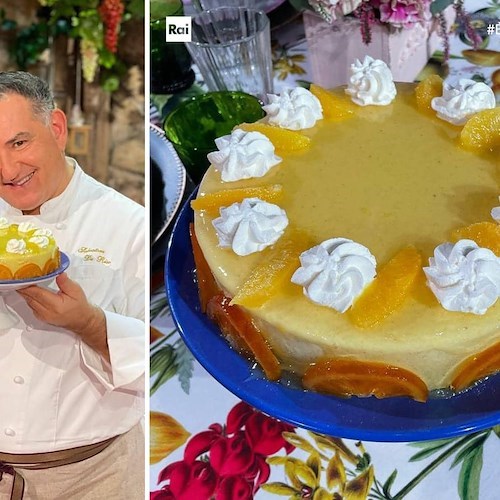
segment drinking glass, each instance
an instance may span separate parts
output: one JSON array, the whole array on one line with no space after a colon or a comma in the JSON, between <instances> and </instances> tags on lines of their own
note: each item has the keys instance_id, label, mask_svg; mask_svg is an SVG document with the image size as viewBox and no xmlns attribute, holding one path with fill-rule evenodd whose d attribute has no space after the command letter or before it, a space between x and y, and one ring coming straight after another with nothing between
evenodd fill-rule
<instances>
[{"instance_id":1,"label":"drinking glass","mask_svg":"<svg viewBox=\"0 0 500 500\"><path fill-rule=\"evenodd\" d=\"M198 184L209 165L207 154L217 149L214 140L219 137L229 134L235 126L245 122L250 123L257 121L265 115L260 102L256 97L237 91L219 91L198 95L180 103L165 119L164 128L167 138L171 141L193 182Z\"/></svg>"},{"instance_id":2,"label":"drinking glass","mask_svg":"<svg viewBox=\"0 0 500 500\"><path fill-rule=\"evenodd\" d=\"M270 35L270 20L264 12L243 7L220 7L198 13L192 17L192 41L186 45L194 61L198 67L210 91L223 90L239 90L258 97L264 102L268 101L266 95L273 92L271 46Z\"/></svg>"}]
</instances>

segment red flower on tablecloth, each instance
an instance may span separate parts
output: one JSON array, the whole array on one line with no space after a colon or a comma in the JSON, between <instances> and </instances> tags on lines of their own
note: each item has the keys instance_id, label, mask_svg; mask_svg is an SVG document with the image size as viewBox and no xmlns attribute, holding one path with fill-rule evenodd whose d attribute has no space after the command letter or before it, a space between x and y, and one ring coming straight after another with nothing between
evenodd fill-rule
<instances>
[{"instance_id":1,"label":"red flower on tablecloth","mask_svg":"<svg viewBox=\"0 0 500 500\"><path fill-rule=\"evenodd\" d=\"M270 473L270 465L265 461L267 457L276 453L282 449L288 454L296 448L283 438L283 432L294 432L294 427L276 420L255 410L244 402L240 402L229 412L225 427L217 423L213 424L206 430L192 436L185 446L183 460L170 464L162 470L159 476L159 483L168 483L160 490L151 492L151 500L235 500L251 500L260 486L268 480Z\"/></svg>"},{"instance_id":2,"label":"red flower on tablecloth","mask_svg":"<svg viewBox=\"0 0 500 500\"><path fill-rule=\"evenodd\" d=\"M170 464L161 471L159 477L159 482L169 481L168 486L159 491L151 492L150 500L181 500L206 499L211 498L215 490L218 480L217 476L209 464L202 461L194 461L189 463L184 460Z\"/></svg>"}]
</instances>

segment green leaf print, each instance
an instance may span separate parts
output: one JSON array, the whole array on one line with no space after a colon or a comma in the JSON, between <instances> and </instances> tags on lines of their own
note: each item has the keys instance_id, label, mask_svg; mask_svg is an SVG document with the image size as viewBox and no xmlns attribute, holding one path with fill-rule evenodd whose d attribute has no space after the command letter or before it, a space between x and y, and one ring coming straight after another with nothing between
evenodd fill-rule
<instances>
[{"instance_id":1,"label":"green leaf print","mask_svg":"<svg viewBox=\"0 0 500 500\"><path fill-rule=\"evenodd\" d=\"M483 449L482 445L478 448L464 460L459 477L458 492L460 496L461 500L479 500L479 491L480 477L483 461Z\"/></svg>"}]
</instances>

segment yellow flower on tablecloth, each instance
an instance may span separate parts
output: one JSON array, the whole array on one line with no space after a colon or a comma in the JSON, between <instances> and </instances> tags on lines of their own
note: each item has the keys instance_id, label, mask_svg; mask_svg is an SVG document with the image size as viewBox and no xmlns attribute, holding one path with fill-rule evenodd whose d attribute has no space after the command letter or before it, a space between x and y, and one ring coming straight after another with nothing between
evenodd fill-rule
<instances>
[{"instance_id":1,"label":"yellow flower on tablecloth","mask_svg":"<svg viewBox=\"0 0 500 500\"><path fill-rule=\"evenodd\" d=\"M308 453L308 457L305 461L292 456L275 456L267 458L267 463L274 466L283 466L287 482L271 482L261 485L261 489L273 494L282 496L287 495L294 498L312 498L316 500L339 498L346 500L366 500L374 481L374 469L361 443L356 444L362 454L354 454L341 439L308 433L314 439L312 443L296 433L284 432L283 437L292 445ZM350 465L356 465L356 470L348 474L344 460Z\"/></svg>"},{"instance_id":2,"label":"yellow flower on tablecloth","mask_svg":"<svg viewBox=\"0 0 500 500\"><path fill-rule=\"evenodd\" d=\"M150 411L150 464L156 464L162 460L185 443L190 435L190 434L179 422L169 415L160 412Z\"/></svg>"}]
</instances>

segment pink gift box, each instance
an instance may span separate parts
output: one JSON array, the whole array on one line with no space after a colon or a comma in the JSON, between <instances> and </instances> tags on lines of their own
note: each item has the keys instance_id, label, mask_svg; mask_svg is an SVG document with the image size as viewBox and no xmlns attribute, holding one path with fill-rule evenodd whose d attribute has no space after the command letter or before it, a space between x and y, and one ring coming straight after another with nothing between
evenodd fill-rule
<instances>
[{"instance_id":1,"label":"pink gift box","mask_svg":"<svg viewBox=\"0 0 500 500\"><path fill-rule=\"evenodd\" d=\"M392 29L385 25L372 25L372 42L368 45L364 44L361 37L359 20L348 16L337 20L329 24L312 11L305 11L303 16L312 73L314 83L326 88L330 88L348 83L350 65L357 59L363 60L366 55L385 61L391 69L395 81L407 82L413 81L435 51L442 48L442 41L437 32L437 22L433 20L425 23L425 25L417 24L411 29ZM448 8L445 12L448 29L452 25L455 15L454 8Z\"/></svg>"}]
</instances>

